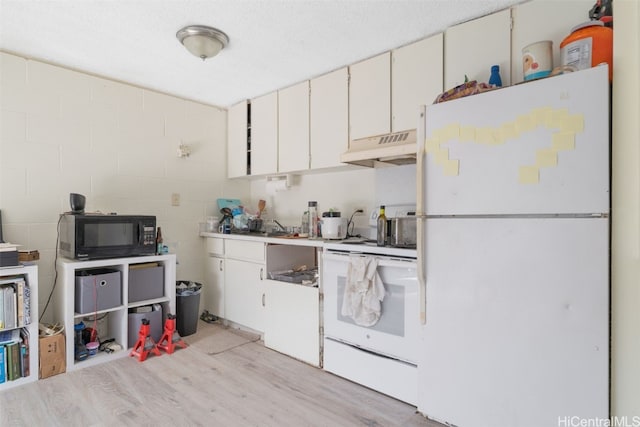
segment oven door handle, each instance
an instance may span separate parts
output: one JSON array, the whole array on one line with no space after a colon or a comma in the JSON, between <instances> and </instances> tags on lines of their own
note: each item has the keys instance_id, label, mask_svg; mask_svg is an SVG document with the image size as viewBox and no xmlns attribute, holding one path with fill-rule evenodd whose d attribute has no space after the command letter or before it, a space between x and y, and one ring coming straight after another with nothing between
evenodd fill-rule
<instances>
[{"instance_id":1,"label":"oven door handle","mask_svg":"<svg viewBox=\"0 0 640 427\"><path fill-rule=\"evenodd\" d=\"M349 264L349 258L354 257L365 257L370 256L376 259L378 263L377 266L380 267L390 267L411 268L415 268L416 261L412 259L404 260L400 260L392 258L388 258L383 256L374 255L354 254L341 254L329 253L325 252L322 257L326 260L332 260L346 263Z\"/></svg>"}]
</instances>

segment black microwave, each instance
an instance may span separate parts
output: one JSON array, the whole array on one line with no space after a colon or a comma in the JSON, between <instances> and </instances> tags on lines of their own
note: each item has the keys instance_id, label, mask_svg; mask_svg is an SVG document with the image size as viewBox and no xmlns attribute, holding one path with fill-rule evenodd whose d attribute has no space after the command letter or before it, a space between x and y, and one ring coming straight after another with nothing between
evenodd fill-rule
<instances>
[{"instance_id":1,"label":"black microwave","mask_svg":"<svg viewBox=\"0 0 640 427\"><path fill-rule=\"evenodd\" d=\"M155 254L156 248L155 238L156 228L156 216L103 214L61 214L59 229L59 252L62 256L73 259L84 260L149 255Z\"/></svg>"}]
</instances>

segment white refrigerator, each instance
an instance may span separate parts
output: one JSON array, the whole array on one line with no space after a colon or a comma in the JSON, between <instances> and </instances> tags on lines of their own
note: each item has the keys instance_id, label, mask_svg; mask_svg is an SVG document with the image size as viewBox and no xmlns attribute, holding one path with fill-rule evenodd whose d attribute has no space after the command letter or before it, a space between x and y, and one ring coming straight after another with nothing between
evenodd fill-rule
<instances>
[{"instance_id":1,"label":"white refrigerator","mask_svg":"<svg viewBox=\"0 0 640 427\"><path fill-rule=\"evenodd\" d=\"M456 426L529 427L559 426L609 416L609 224L610 198L609 85L607 66L561 75L425 107L418 135L418 251L422 329L419 365L418 411L430 418Z\"/></svg>"}]
</instances>

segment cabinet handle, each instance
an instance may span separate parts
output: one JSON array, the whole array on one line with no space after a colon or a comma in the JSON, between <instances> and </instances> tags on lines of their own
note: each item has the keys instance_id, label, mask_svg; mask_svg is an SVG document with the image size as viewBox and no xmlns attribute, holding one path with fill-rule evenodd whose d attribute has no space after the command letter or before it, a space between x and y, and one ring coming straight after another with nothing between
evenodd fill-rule
<instances>
[{"instance_id":1,"label":"cabinet handle","mask_svg":"<svg viewBox=\"0 0 640 427\"><path fill-rule=\"evenodd\" d=\"M263 292L262 297L262 306L265 307L265 295Z\"/></svg>"},{"instance_id":2,"label":"cabinet handle","mask_svg":"<svg viewBox=\"0 0 640 427\"><path fill-rule=\"evenodd\" d=\"M260 268L260 279L261 281L264 280L263 277L263 268Z\"/></svg>"},{"instance_id":3,"label":"cabinet handle","mask_svg":"<svg viewBox=\"0 0 640 427\"><path fill-rule=\"evenodd\" d=\"M223 261L221 260L219 260L219 271L223 271Z\"/></svg>"}]
</instances>

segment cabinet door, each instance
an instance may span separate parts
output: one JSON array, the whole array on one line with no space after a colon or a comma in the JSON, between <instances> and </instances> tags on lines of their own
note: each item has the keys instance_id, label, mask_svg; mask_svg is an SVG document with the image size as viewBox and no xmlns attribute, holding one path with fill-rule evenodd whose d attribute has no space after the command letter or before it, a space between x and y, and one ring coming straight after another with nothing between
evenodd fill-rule
<instances>
[{"instance_id":1,"label":"cabinet door","mask_svg":"<svg viewBox=\"0 0 640 427\"><path fill-rule=\"evenodd\" d=\"M231 259L225 259L225 265L226 269L225 276L225 311L226 319L260 332L264 332L264 294L263 281L265 272L264 264L253 263Z\"/></svg>"},{"instance_id":2,"label":"cabinet door","mask_svg":"<svg viewBox=\"0 0 640 427\"><path fill-rule=\"evenodd\" d=\"M251 100L251 175L259 175L264 174L277 173L278 167L278 100L277 91Z\"/></svg>"},{"instance_id":3,"label":"cabinet door","mask_svg":"<svg viewBox=\"0 0 640 427\"><path fill-rule=\"evenodd\" d=\"M247 176L248 156L247 146L248 140L248 101L243 101L229 108L227 117L228 123L227 158L227 178Z\"/></svg>"},{"instance_id":4,"label":"cabinet door","mask_svg":"<svg viewBox=\"0 0 640 427\"><path fill-rule=\"evenodd\" d=\"M425 104L431 104L436 97L443 91L443 33L430 37L392 51L392 109L392 131L396 132L417 128L419 106Z\"/></svg>"},{"instance_id":5,"label":"cabinet door","mask_svg":"<svg viewBox=\"0 0 640 427\"><path fill-rule=\"evenodd\" d=\"M391 112L391 82L390 51L369 59L349 66L350 77L349 90L349 112L350 140L384 134L390 132Z\"/></svg>"},{"instance_id":6,"label":"cabinet door","mask_svg":"<svg viewBox=\"0 0 640 427\"><path fill-rule=\"evenodd\" d=\"M512 7L513 24L512 35L512 82L518 83L523 81L522 60L522 49L532 43L544 40L551 40L553 44L553 67L561 65L560 58L560 43L571 32L571 28L588 20L588 10L596 3L592 0L555 0L552 5L544 1L534 1Z\"/></svg>"},{"instance_id":7,"label":"cabinet door","mask_svg":"<svg viewBox=\"0 0 640 427\"><path fill-rule=\"evenodd\" d=\"M208 256L206 262L206 285L203 293L204 299L204 308L214 315L222 318L226 318L225 315L225 262L224 258L216 256Z\"/></svg>"},{"instance_id":8,"label":"cabinet door","mask_svg":"<svg viewBox=\"0 0 640 427\"><path fill-rule=\"evenodd\" d=\"M492 65L499 65L503 86L510 86L511 52L511 11L508 9L449 28L445 31L444 40L444 70L445 74L444 89L448 90L464 82L465 74L470 80L476 80L480 82L488 82Z\"/></svg>"},{"instance_id":9,"label":"cabinet door","mask_svg":"<svg viewBox=\"0 0 640 427\"><path fill-rule=\"evenodd\" d=\"M319 325L319 297L318 288L271 280L266 280L266 289L265 312L266 316L264 334L265 346L319 367L320 338Z\"/></svg>"},{"instance_id":10,"label":"cabinet door","mask_svg":"<svg viewBox=\"0 0 640 427\"><path fill-rule=\"evenodd\" d=\"M278 171L282 173L305 170L309 170L309 82L306 81L284 89L278 92Z\"/></svg>"},{"instance_id":11,"label":"cabinet door","mask_svg":"<svg viewBox=\"0 0 640 427\"><path fill-rule=\"evenodd\" d=\"M348 150L349 138L349 100L348 96L349 84L348 70L346 67L311 80L310 85L310 139L311 169L317 169L331 167L344 166L340 161L340 155Z\"/></svg>"}]
</instances>

